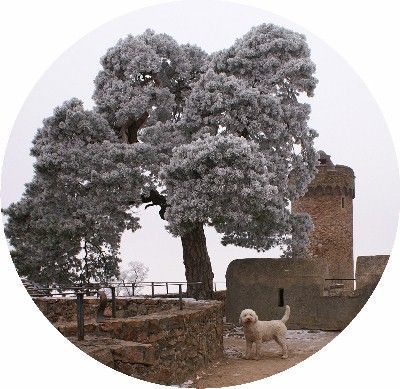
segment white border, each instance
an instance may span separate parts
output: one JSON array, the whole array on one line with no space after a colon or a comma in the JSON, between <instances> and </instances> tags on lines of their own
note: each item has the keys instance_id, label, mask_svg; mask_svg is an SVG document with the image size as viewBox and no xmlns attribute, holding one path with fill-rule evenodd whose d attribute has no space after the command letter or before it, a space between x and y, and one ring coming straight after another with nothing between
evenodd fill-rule
<instances>
[{"instance_id":1,"label":"white border","mask_svg":"<svg viewBox=\"0 0 400 389\"><path fill-rule=\"evenodd\" d=\"M1 96L1 155L3 156L7 140L14 121L26 97L36 82L57 57L84 35L111 19L145 6L163 3L168 1L100 1L70 0L66 2L44 0L20 1L3 3L0 22L1 51L0 74ZM397 56L399 29L396 1L345 1L279 0L273 1L249 0L235 2L247 5L253 5L287 18L309 30L339 52L357 72L365 82L381 108L393 137L398 155L400 142L398 106L399 74L400 64ZM3 260L0 278L3 305L1 322L3 364L0 380L14 387L68 388L75 387L111 386L121 388L139 384L128 377L105 368L73 348L39 315L22 288L10 260L3 236L1 236L1 252ZM283 374L276 375L263 384L259 382L242 387L261 388L266 384L271 388L293 385L310 388L335 388L352 386L375 387L381 384L399 382L396 352L400 344L395 329L399 315L394 307L398 307L396 283L399 272L399 237L398 235L392 257L381 283L367 305L351 325L333 342L314 357ZM155 387L141 381L139 387Z\"/></svg>"}]
</instances>

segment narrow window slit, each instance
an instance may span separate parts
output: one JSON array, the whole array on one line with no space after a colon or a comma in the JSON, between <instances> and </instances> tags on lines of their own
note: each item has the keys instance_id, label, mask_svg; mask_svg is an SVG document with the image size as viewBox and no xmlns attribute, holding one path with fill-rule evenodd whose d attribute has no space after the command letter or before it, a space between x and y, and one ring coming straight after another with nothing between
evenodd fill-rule
<instances>
[{"instance_id":1,"label":"narrow window slit","mask_svg":"<svg viewBox=\"0 0 400 389\"><path fill-rule=\"evenodd\" d=\"M283 307L284 305L284 290L285 289L281 288L279 290L279 307Z\"/></svg>"}]
</instances>

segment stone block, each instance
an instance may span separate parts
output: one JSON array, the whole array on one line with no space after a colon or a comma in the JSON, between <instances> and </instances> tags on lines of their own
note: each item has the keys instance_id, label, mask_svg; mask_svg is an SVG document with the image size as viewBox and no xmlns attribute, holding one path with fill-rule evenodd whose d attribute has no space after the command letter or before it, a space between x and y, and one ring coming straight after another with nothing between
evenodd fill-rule
<instances>
[{"instance_id":1,"label":"stone block","mask_svg":"<svg viewBox=\"0 0 400 389\"><path fill-rule=\"evenodd\" d=\"M143 321L133 320L126 319L126 320L121 321L122 327L121 331L120 338L126 340L138 342L138 338L142 337L141 341L142 339L143 341L143 335L148 333L147 332L147 325L144 324Z\"/></svg>"},{"instance_id":2,"label":"stone block","mask_svg":"<svg viewBox=\"0 0 400 389\"><path fill-rule=\"evenodd\" d=\"M109 336L118 338L120 336L122 329L122 322L118 320L114 319L110 320L106 320L105 322L99 323L97 329L99 333L105 333L109 334Z\"/></svg>"},{"instance_id":3,"label":"stone block","mask_svg":"<svg viewBox=\"0 0 400 389\"><path fill-rule=\"evenodd\" d=\"M136 377L135 373L136 373L134 366L132 366L132 364L119 361L116 361L115 364L115 369L122 373L127 375ZM138 378L140 378L139 376Z\"/></svg>"},{"instance_id":4,"label":"stone block","mask_svg":"<svg viewBox=\"0 0 400 389\"><path fill-rule=\"evenodd\" d=\"M174 378L174 373L173 369L162 367L149 375L148 378L150 382L158 383L162 383L166 385L169 385L174 383L175 382Z\"/></svg>"},{"instance_id":5,"label":"stone block","mask_svg":"<svg viewBox=\"0 0 400 389\"><path fill-rule=\"evenodd\" d=\"M129 363L133 364L138 363L148 365L153 365L155 361L154 353L154 349L151 345L134 343L130 342L123 342L119 346L112 349L114 359L125 363Z\"/></svg>"},{"instance_id":6,"label":"stone block","mask_svg":"<svg viewBox=\"0 0 400 389\"><path fill-rule=\"evenodd\" d=\"M153 343L157 342L162 339L166 337L167 337L168 333L169 332L161 331L160 332L154 333L148 336L147 340L149 343Z\"/></svg>"},{"instance_id":7,"label":"stone block","mask_svg":"<svg viewBox=\"0 0 400 389\"><path fill-rule=\"evenodd\" d=\"M92 349L85 351L85 352L93 358L102 363L112 368L114 368L114 360L113 355L110 349L111 348L92 348Z\"/></svg>"}]
</instances>

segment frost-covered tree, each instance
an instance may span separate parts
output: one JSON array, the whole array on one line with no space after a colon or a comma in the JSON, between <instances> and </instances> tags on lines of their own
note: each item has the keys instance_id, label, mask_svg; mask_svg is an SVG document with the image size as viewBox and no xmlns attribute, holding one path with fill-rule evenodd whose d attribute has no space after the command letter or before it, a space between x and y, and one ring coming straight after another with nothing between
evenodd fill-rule
<instances>
[{"instance_id":1,"label":"frost-covered tree","mask_svg":"<svg viewBox=\"0 0 400 389\"><path fill-rule=\"evenodd\" d=\"M137 261L130 261L126 266L122 268L120 272L119 281L123 286L120 286L118 291L120 295L133 296L132 283L135 284L135 291L143 288L143 285L140 285L147 277L149 269L144 263Z\"/></svg>"},{"instance_id":2,"label":"frost-covered tree","mask_svg":"<svg viewBox=\"0 0 400 389\"><path fill-rule=\"evenodd\" d=\"M134 231L139 227L138 219L134 214L134 207L141 203L141 192L146 183L140 167L143 163L144 155L149 155L146 145L138 144L133 147L118 142L115 133L101 115L83 109L82 103L76 99L72 99L54 110L54 115L44 120L42 128L38 130L31 152L35 159L33 181L27 185L21 200L2 211L8 216L5 232L12 246L11 254L20 275L27 276L35 281L43 283L70 284L74 282L84 282L105 281L118 274L120 235L127 229Z\"/></svg>"},{"instance_id":3,"label":"frost-covered tree","mask_svg":"<svg viewBox=\"0 0 400 389\"><path fill-rule=\"evenodd\" d=\"M313 175L316 157L313 144L316 133L307 126L310 110L309 104L299 102L299 96L312 96L317 81L313 76L315 68L304 36L277 26L265 24L254 28L230 48L209 56L197 47L188 45L179 45L169 36L148 31L141 35L120 40L102 59L103 69L96 79L95 99L98 111L105 116L120 138L129 143L142 142L152 147L156 159L147 167L154 186L142 201L160 206L160 216L169 222L167 228L173 235L181 237L187 282L203 281L201 289L189 287L189 294L211 297L213 273L207 249L203 225L213 226L222 236L222 243L265 250L280 244L297 251L305 245L310 222L305 215L292 215L289 210L290 200L303 194ZM290 241L292 234L296 239Z\"/></svg>"},{"instance_id":4,"label":"frost-covered tree","mask_svg":"<svg viewBox=\"0 0 400 389\"><path fill-rule=\"evenodd\" d=\"M212 295L213 275L203 227L212 225L222 236L222 243L263 250L279 245L287 247L287 252L299 251L306 243L310 222L306 215L292 215L289 208L291 200L303 194L314 173L316 157L313 143L316 133L307 126L311 107L303 101L312 96L317 80L312 76L315 70L304 35L269 24L264 24L253 29L227 49L210 55L194 45L181 45L168 35L155 33L149 30L139 36L129 36L110 48L101 60L102 68L95 80L95 112L89 115L104 117L113 133L100 134L95 146L105 148L100 159L87 160L88 165L110 158L109 154L114 148L128 155L127 160L105 168L112 169L117 201L108 203L105 213L114 221L113 207L123 210L141 203L159 206L160 217L168 222L166 230L181 238L187 282L202 282L201 287L188 287L188 294L209 299ZM102 196L108 184L104 182L90 198L102 204L106 202ZM113 236L118 240L125 225L121 222ZM94 222L103 216L103 210L91 213ZM43 178L59 185L58 177ZM59 173L73 161L66 157L66 161ZM137 226L133 221L129 226L133 231ZM91 182L86 175L82 183ZM48 155L47 149L42 149L43 155ZM66 154L73 156L65 146ZM112 247L118 247L114 240Z\"/></svg>"}]
</instances>

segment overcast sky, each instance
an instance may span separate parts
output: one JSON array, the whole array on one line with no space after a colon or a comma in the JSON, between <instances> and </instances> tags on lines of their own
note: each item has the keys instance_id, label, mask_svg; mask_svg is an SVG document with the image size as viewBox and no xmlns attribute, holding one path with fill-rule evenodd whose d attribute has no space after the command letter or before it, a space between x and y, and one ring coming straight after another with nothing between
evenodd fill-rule
<instances>
[{"instance_id":1,"label":"overcast sky","mask_svg":"<svg viewBox=\"0 0 400 389\"><path fill-rule=\"evenodd\" d=\"M317 64L317 77L319 81L314 98L310 102L312 106L312 115L310 124L320 135L316 142L316 148L324 150L331 155L334 163L348 165L354 169L356 177L356 197L354 201L354 255L389 254L393 244L398 218L400 191L396 158L389 132L377 105L361 80L339 55L317 38L293 23L263 11L236 4L197 2L171 3L141 10L115 20L101 27L83 38L63 54L40 79L25 102L15 123L4 159L2 182L2 207L6 206L19 199L24 189L24 184L32 178L32 160L28 154L34 134L44 118L51 115L54 107L74 96L84 100L86 108L92 107L93 80L100 68L99 59L118 39L129 34L138 34L149 28L169 34L180 43L190 42L199 45L209 53L229 46L253 26L271 22L305 34L311 48L313 61ZM156 209L152 207L141 213L142 229L133 233L124 233L122 247L123 261L138 260L145 263L150 269L149 280L185 280L180 239L173 239L165 230ZM278 252L274 250L268 254L230 246L220 246L218 234L209 229L207 235L208 246L216 281L225 281L225 273L228 263L235 258L277 256Z\"/></svg>"}]
</instances>

